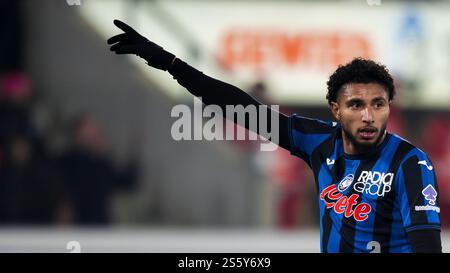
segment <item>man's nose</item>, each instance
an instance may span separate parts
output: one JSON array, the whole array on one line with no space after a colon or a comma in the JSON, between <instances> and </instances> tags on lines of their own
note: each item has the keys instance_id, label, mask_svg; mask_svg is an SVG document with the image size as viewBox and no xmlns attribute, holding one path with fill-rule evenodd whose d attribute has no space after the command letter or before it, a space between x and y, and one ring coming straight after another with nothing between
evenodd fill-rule
<instances>
[{"instance_id":1,"label":"man's nose","mask_svg":"<svg viewBox=\"0 0 450 273\"><path fill-rule=\"evenodd\" d=\"M368 108L370 107L366 107L366 109L365 107L363 111L362 109L362 118L363 122L368 123L373 123L374 121L373 113L371 109Z\"/></svg>"}]
</instances>

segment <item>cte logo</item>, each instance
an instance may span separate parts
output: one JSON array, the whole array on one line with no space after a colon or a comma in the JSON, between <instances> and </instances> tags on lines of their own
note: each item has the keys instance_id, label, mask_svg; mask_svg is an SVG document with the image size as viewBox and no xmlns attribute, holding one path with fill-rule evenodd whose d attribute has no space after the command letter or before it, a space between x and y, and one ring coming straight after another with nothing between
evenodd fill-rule
<instances>
[{"instance_id":1,"label":"cte logo","mask_svg":"<svg viewBox=\"0 0 450 273\"><path fill-rule=\"evenodd\" d=\"M364 221L368 218L368 214L370 213L372 209L370 205L366 203L357 204L359 194L353 194L349 197L345 196L339 192L335 184L332 184L324 189L320 195L320 199L324 201L326 208L329 209L333 208L334 212L339 214L343 214L347 218L354 217L355 220L359 222Z\"/></svg>"}]
</instances>

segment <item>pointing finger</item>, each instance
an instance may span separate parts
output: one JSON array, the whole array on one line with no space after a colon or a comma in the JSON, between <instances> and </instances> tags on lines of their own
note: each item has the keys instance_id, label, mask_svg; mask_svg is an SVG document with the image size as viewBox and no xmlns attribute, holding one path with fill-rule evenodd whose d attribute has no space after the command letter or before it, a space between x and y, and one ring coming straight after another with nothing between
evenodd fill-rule
<instances>
[{"instance_id":1,"label":"pointing finger","mask_svg":"<svg viewBox=\"0 0 450 273\"><path fill-rule=\"evenodd\" d=\"M115 25L126 33L137 32L134 29L125 23L119 20L115 19L113 22Z\"/></svg>"}]
</instances>

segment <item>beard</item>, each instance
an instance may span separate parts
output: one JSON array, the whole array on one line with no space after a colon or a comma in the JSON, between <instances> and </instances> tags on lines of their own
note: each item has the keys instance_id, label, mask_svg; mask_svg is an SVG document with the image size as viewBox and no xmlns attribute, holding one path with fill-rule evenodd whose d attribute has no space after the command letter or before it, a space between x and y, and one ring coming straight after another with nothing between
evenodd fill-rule
<instances>
[{"instance_id":1,"label":"beard","mask_svg":"<svg viewBox=\"0 0 450 273\"><path fill-rule=\"evenodd\" d=\"M350 141L357 151L358 154L364 153L368 152L376 147L382 142L383 138L386 133L387 123L384 123L379 131L380 133L377 138L373 143L363 142L358 141L355 135L353 135L350 131L343 127L342 128L343 131L348 140Z\"/></svg>"}]
</instances>

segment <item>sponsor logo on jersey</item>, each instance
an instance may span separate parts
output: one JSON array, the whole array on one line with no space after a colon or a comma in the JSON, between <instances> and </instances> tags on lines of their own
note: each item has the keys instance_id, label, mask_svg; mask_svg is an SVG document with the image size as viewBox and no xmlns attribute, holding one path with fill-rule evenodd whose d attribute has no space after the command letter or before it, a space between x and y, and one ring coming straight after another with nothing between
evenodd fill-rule
<instances>
[{"instance_id":1,"label":"sponsor logo on jersey","mask_svg":"<svg viewBox=\"0 0 450 273\"><path fill-rule=\"evenodd\" d=\"M337 188L336 184L332 184L323 190L320 195L320 199L323 200L327 209L333 209L335 213L342 214L347 218L353 217L357 222L365 221L372 209L370 205L367 203L362 202L358 204L359 194L353 194L348 197L339 192Z\"/></svg>"},{"instance_id":2,"label":"sponsor logo on jersey","mask_svg":"<svg viewBox=\"0 0 450 273\"><path fill-rule=\"evenodd\" d=\"M415 206L415 210L418 211L437 211L435 212L440 213L440 207L428 205L424 206Z\"/></svg>"},{"instance_id":3,"label":"sponsor logo on jersey","mask_svg":"<svg viewBox=\"0 0 450 273\"><path fill-rule=\"evenodd\" d=\"M422 193L424 197L428 202L428 204L421 206L415 206L415 210L418 211L435 211L440 214L440 208L436 206L435 207L438 193L437 192L434 187L430 184L429 183L422 191Z\"/></svg>"},{"instance_id":4,"label":"sponsor logo on jersey","mask_svg":"<svg viewBox=\"0 0 450 273\"><path fill-rule=\"evenodd\" d=\"M427 200L429 204L430 205L435 205L435 201L436 203L438 193L437 192L431 184L428 184L422 191L423 196L424 194L425 200Z\"/></svg>"},{"instance_id":5,"label":"sponsor logo on jersey","mask_svg":"<svg viewBox=\"0 0 450 273\"><path fill-rule=\"evenodd\" d=\"M394 176L394 173L388 173L373 171L362 171L360 175L354 185L354 190L360 193L364 193L372 195L383 196L387 193L391 191L392 184Z\"/></svg>"},{"instance_id":6,"label":"sponsor logo on jersey","mask_svg":"<svg viewBox=\"0 0 450 273\"><path fill-rule=\"evenodd\" d=\"M344 192L352 183L354 179L354 178L353 174L348 174L338 185L338 189L340 192Z\"/></svg>"}]
</instances>

